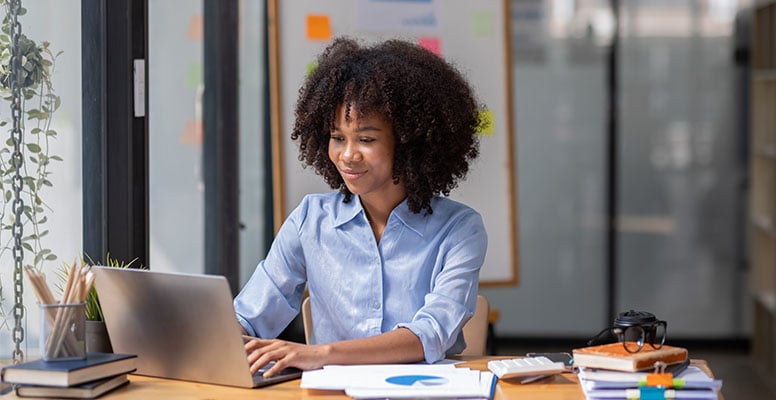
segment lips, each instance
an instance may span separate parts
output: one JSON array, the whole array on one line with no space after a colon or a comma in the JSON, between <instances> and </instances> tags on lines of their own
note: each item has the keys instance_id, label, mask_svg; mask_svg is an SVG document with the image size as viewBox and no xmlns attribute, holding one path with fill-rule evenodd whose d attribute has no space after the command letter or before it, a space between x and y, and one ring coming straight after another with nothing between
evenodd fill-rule
<instances>
[{"instance_id":1,"label":"lips","mask_svg":"<svg viewBox=\"0 0 776 400\"><path fill-rule=\"evenodd\" d=\"M341 169L340 172L343 178L347 180L355 180L366 174L366 171L362 171L350 170Z\"/></svg>"}]
</instances>

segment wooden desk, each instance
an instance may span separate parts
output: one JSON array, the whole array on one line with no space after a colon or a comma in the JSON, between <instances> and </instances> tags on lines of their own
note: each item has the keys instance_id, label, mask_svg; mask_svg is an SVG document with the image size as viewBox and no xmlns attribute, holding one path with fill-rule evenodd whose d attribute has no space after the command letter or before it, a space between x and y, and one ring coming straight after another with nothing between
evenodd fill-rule
<instances>
[{"instance_id":1,"label":"wooden desk","mask_svg":"<svg viewBox=\"0 0 776 400\"><path fill-rule=\"evenodd\" d=\"M284 400L301 399L323 400L338 399L349 399L343 391L326 391L303 389L299 388L299 379L257 389L246 389L156 378L134 375L130 375L130 384L100 397L108 400L127 399L200 399L204 400L217 399L249 399L253 400L270 399ZM585 400L575 375L569 373L549 377L543 380L525 385L503 381L498 382L495 395L496 400L512 399L561 400ZM487 370L487 360L497 357L462 357L465 362L459 365L474 369ZM710 373L705 361L693 360L693 364ZM13 392L0 398L1 399L18 399Z\"/></svg>"}]
</instances>

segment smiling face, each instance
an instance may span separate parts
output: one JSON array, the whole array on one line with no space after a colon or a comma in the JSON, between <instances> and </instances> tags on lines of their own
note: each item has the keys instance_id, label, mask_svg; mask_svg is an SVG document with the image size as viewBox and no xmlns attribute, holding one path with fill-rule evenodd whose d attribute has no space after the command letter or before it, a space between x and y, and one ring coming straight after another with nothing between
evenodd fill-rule
<instances>
[{"instance_id":1,"label":"smiling face","mask_svg":"<svg viewBox=\"0 0 776 400\"><path fill-rule=\"evenodd\" d=\"M382 202L388 201L397 204L407 195L403 183L394 184L392 176L395 142L394 134L391 124L380 117L368 115L359 117L357 111L351 107L349 114L350 118L346 118L345 106L341 105L336 111L334 127L331 133L328 151L329 158L335 165L351 193L358 195L364 200L369 201L373 199Z\"/></svg>"}]
</instances>

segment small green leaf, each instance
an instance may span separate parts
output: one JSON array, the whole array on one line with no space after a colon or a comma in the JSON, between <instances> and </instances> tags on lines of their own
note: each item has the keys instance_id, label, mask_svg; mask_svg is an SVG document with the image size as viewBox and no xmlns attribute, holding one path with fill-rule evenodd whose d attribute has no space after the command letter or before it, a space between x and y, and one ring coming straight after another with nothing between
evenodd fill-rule
<instances>
[{"instance_id":1,"label":"small green leaf","mask_svg":"<svg viewBox=\"0 0 776 400\"><path fill-rule=\"evenodd\" d=\"M25 242L26 243L22 243L22 246L29 251L32 252L34 251L31 245Z\"/></svg>"},{"instance_id":2,"label":"small green leaf","mask_svg":"<svg viewBox=\"0 0 776 400\"><path fill-rule=\"evenodd\" d=\"M45 257L45 259L49 261L52 261L57 259L57 256L53 254L51 254Z\"/></svg>"},{"instance_id":3,"label":"small green leaf","mask_svg":"<svg viewBox=\"0 0 776 400\"><path fill-rule=\"evenodd\" d=\"M39 153L41 151L41 147L38 145L34 143L30 143L26 145L28 150L31 152L35 153Z\"/></svg>"},{"instance_id":4,"label":"small green leaf","mask_svg":"<svg viewBox=\"0 0 776 400\"><path fill-rule=\"evenodd\" d=\"M48 158L58 161L63 161L63 160L60 156L54 155L55 156L51 156Z\"/></svg>"}]
</instances>

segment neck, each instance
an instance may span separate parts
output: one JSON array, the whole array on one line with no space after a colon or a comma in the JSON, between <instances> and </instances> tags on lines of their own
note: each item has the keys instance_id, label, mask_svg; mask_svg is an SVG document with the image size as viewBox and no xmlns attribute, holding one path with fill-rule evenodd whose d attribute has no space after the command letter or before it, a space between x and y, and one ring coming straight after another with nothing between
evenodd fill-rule
<instances>
[{"instance_id":1,"label":"neck","mask_svg":"<svg viewBox=\"0 0 776 400\"><path fill-rule=\"evenodd\" d=\"M388 195L384 193L374 194L363 196L359 196L362 206L364 209L370 222L373 226L377 224L384 226L386 224L391 212L397 206L406 198L406 191L402 190Z\"/></svg>"}]
</instances>

